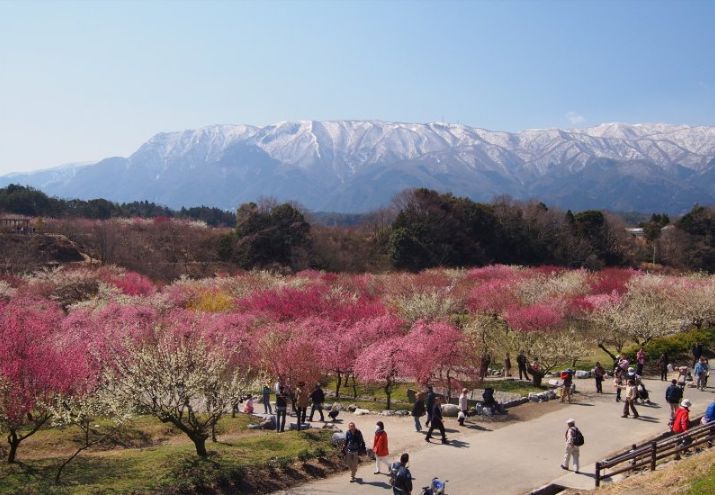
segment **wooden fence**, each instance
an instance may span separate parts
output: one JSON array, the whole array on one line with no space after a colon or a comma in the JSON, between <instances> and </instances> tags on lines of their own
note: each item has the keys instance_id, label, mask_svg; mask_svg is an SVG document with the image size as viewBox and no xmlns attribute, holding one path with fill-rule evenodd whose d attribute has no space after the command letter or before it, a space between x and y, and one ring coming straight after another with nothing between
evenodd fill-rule
<instances>
[{"instance_id":1,"label":"wooden fence","mask_svg":"<svg viewBox=\"0 0 715 495\"><path fill-rule=\"evenodd\" d=\"M642 444L635 444L628 450L596 463L595 468L595 483L596 487L600 486L601 480L615 475L646 468L654 471L658 461L672 456L675 460L680 459L681 452L700 446L712 447L715 436L715 423L700 425L701 417L690 424L696 424L687 431L679 434L667 433Z\"/></svg>"}]
</instances>

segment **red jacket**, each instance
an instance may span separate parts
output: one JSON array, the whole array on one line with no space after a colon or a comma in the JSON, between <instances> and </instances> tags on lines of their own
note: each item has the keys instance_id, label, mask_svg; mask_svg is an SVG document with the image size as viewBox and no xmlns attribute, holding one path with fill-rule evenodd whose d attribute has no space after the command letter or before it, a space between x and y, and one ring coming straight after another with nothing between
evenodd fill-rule
<instances>
[{"instance_id":1,"label":"red jacket","mask_svg":"<svg viewBox=\"0 0 715 495\"><path fill-rule=\"evenodd\" d=\"M674 420L672 428L672 431L676 433L680 433L684 432L688 430L689 422L689 408L679 407L676 411Z\"/></svg>"},{"instance_id":2,"label":"red jacket","mask_svg":"<svg viewBox=\"0 0 715 495\"><path fill-rule=\"evenodd\" d=\"M373 445L373 450L376 456L383 457L389 455L388 446L388 440L386 432L383 430L375 433Z\"/></svg>"}]
</instances>

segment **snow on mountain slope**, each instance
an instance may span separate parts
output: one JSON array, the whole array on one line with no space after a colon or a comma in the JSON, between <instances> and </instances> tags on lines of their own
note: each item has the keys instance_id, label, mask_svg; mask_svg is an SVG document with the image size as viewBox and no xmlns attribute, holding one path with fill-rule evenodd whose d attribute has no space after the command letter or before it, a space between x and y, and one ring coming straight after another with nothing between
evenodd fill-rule
<instances>
[{"instance_id":1,"label":"snow on mountain slope","mask_svg":"<svg viewBox=\"0 0 715 495\"><path fill-rule=\"evenodd\" d=\"M610 123L583 129L535 129L512 133L438 122L423 124L393 122L344 120L283 122L261 127L242 125L216 125L194 130L156 134L128 158L112 158L89 166L0 177L0 186L14 181L34 185L52 194L75 197L102 196L115 200L149 199L174 206L208 204L232 208L241 202L271 195L284 199L295 199L316 210L364 211L386 204L400 188L427 186L487 200L504 192L522 198L534 197L563 206L579 208L579 190L591 189L588 206L619 204L636 210L658 198L670 212L689 208L688 201L714 202L715 187L710 182L715 166L715 127L696 127L662 124L626 124ZM639 198L615 198L601 178L616 181L625 178L639 191ZM560 194L553 184L572 193ZM599 182L598 193L594 198L594 182Z\"/></svg>"}]
</instances>

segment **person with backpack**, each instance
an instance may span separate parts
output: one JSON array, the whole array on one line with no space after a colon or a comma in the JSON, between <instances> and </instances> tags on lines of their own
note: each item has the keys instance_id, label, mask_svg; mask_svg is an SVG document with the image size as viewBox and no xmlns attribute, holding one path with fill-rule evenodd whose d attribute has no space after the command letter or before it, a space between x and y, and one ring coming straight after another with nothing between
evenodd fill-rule
<instances>
[{"instance_id":1,"label":"person with backpack","mask_svg":"<svg viewBox=\"0 0 715 495\"><path fill-rule=\"evenodd\" d=\"M384 424L381 420L376 423L376 431L374 437L372 449L375 455L375 469L374 474L380 474L380 464L385 464L389 474L391 467L387 459L389 454L388 445L388 436L384 429Z\"/></svg>"},{"instance_id":2,"label":"person with backpack","mask_svg":"<svg viewBox=\"0 0 715 495\"><path fill-rule=\"evenodd\" d=\"M288 399L285 393L285 389L281 386L278 390L278 392L276 395L276 433L284 432L285 425L287 413Z\"/></svg>"},{"instance_id":3,"label":"person with backpack","mask_svg":"<svg viewBox=\"0 0 715 495\"><path fill-rule=\"evenodd\" d=\"M269 386L265 384L262 389L262 401L264 409L264 414L273 414L272 407L271 408L270 398L271 390Z\"/></svg>"},{"instance_id":4,"label":"person with backpack","mask_svg":"<svg viewBox=\"0 0 715 495\"><path fill-rule=\"evenodd\" d=\"M573 373L571 369L569 369L561 373L562 384L561 397L561 402L564 403L568 398L568 402L571 403L572 399Z\"/></svg>"},{"instance_id":5,"label":"person with backpack","mask_svg":"<svg viewBox=\"0 0 715 495\"><path fill-rule=\"evenodd\" d=\"M422 427L420 422L420 418L425 415L426 409L424 397L424 393L420 392L417 396L411 412L411 416L413 417L415 426L415 432L422 432Z\"/></svg>"},{"instance_id":6,"label":"person with backpack","mask_svg":"<svg viewBox=\"0 0 715 495\"><path fill-rule=\"evenodd\" d=\"M449 443L447 439L443 422L442 412L441 405L441 398L437 395L434 400L434 403L432 411L431 420L430 426L427 434L425 438L425 442L430 442L431 436L435 428L440 430L443 445Z\"/></svg>"},{"instance_id":7,"label":"person with backpack","mask_svg":"<svg viewBox=\"0 0 715 495\"><path fill-rule=\"evenodd\" d=\"M425 425L428 426L430 425L432 416L432 412L436 395L433 390L432 385L428 385L427 390L425 402L427 418Z\"/></svg>"},{"instance_id":8,"label":"person with backpack","mask_svg":"<svg viewBox=\"0 0 715 495\"><path fill-rule=\"evenodd\" d=\"M323 411L323 404L325 400L325 395L321 387L320 383L316 383L315 387L310 396L312 404L309 419L312 423L315 412L318 411L320 415L321 422L325 422Z\"/></svg>"},{"instance_id":9,"label":"person with backpack","mask_svg":"<svg viewBox=\"0 0 715 495\"><path fill-rule=\"evenodd\" d=\"M566 441L565 450L563 461L560 467L565 470L569 470L569 464L572 459L572 461L575 473L579 473L579 462L580 448L584 443L584 437L575 425L575 420L571 418L567 420L567 429L565 433L565 437Z\"/></svg>"},{"instance_id":10,"label":"person with backpack","mask_svg":"<svg viewBox=\"0 0 715 495\"><path fill-rule=\"evenodd\" d=\"M412 477L411 473L407 467L409 460L409 454L403 453L400 458L400 461L392 464L391 471L391 485L393 489L393 495L411 495L412 491Z\"/></svg>"},{"instance_id":11,"label":"person with backpack","mask_svg":"<svg viewBox=\"0 0 715 495\"><path fill-rule=\"evenodd\" d=\"M672 379L671 384L666 390L665 395L666 402L669 404L671 412L670 415L670 419L671 423L674 420L676 411L682 399L683 394L683 390L678 384L677 379Z\"/></svg>"},{"instance_id":12,"label":"person with backpack","mask_svg":"<svg viewBox=\"0 0 715 495\"><path fill-rule=\"evenodd\" d=\"M345 445L343 450L345 455L345 460L350 470L351 474L350 482L355 482L357 469L359 462L359 455L364 455L366 451L365 443L361 432L355 427L357 426L352 421L348 425L348 430L346 433Z\"/></svg>"}]
</instances>

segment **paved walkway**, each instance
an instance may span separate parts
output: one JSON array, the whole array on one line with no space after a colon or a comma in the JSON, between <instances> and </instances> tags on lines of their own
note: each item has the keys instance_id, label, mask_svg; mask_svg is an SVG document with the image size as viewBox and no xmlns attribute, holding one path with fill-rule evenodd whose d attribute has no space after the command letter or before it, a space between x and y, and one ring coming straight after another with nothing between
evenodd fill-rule
<instances>
[{"instance_id":1,"label":"paved walkway","mask_svg":"<svg viewBox=\"0 0 715 495\"><path fill-rule=\"evenodd\" d=\"M451 445L428 444L412 429L412 418L400 418L386 428L390 436L391 452L397 457L401 451L409 451L411 458L410 466L414 479L415 495L420 493L419 488L428 484L434 475L447 480L448 495L475 495L484 494L519 495L556 480L561 484L577 488L592 488L594 484L593 475L595 462L613 452L667 430L669 410L663 399L667 382L652 380L645 381L655 406L639 406L640 419L621 419L622 403L616 403L609 383L604 384L607 394L600 396L594 395L592 380L576 380L577 387L585 392L575 395L575 403L559 405L555 410L529 421L515 423L489 431L459 428L454 419L447 419L446 428L459 431L449 434ZM366 495L390 493L387 475L373 475L374 463L361 465L358 472L361 482L352 484L348 482L349 475L345 473L275 493L279 495L353 494ZM566 474L559 467L563 454L565 422L571 416L585 436L585 445L581 449L581 470L584 474ZM703 392L687 388L685 396L693 402L692 414L701 413L711 399L715 397L715 389L711 388ZM367 426L378 420L376 416L355 417L367 440L373 436Z\"/></svg>"}]
</instances>

